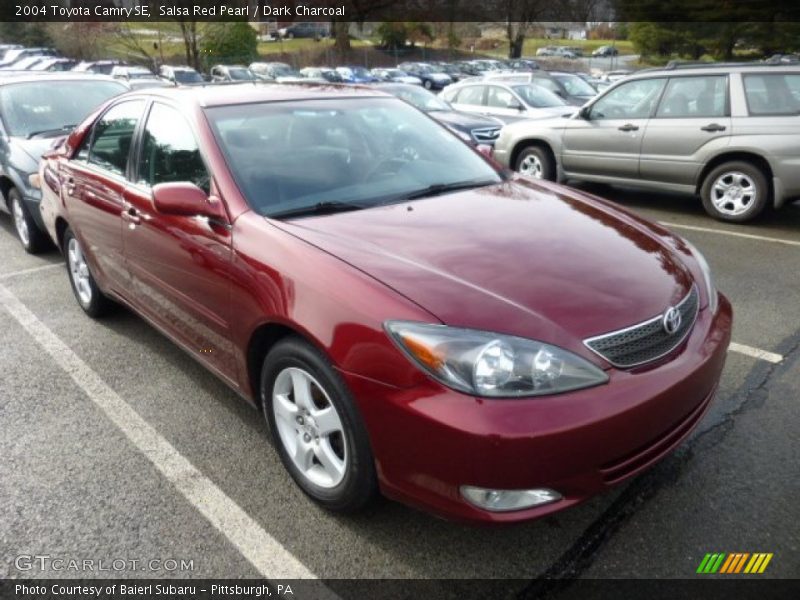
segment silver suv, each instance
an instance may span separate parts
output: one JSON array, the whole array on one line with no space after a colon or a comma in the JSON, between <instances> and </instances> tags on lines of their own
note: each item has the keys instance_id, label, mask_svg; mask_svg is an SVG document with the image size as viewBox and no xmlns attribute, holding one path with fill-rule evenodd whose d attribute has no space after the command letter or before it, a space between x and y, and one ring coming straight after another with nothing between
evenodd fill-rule
<instances>
[{"instance_id":1,"label":"silver suv","mask_svg":"<svg viewBox=\"0 0 800 600\"><path fill-rule=\"evenodd\" d=\"M551 180L572 179L639 186L699 195L708 214L723 221L742 222L756 218L769 204L777 208L800 195L800 66L753 64L680 65L639 72L614 85L571 116L513 123L503 128L494 148L494 156L499 162L525 174Z\"/></svg>"}]
</instances>

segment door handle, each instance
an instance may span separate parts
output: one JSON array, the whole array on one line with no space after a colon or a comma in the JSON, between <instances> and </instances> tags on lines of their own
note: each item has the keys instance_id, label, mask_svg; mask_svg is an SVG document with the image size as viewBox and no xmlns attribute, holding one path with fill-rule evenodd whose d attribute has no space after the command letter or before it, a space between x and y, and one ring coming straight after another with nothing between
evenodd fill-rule
<instances>
[{"instance_id":1,"label":"door handle","mask_svg":"<svg viewBox=\"0 0 800 600\"><path fill-rule=\"evenodd\" d=\"M121 215L122 219L130 224L130 228L133 228L137 225L141 223L141 218L136 208L132 207L128 207L127 209L123 211Z\"/></svg>"},{"instance_id":2,"label":"door handle","mask_svg":"<svg viewBox=\"0 0 800 600\"><path fill-rule=\"evenodd\" d=\"M725 131L726 127L717 123L713 123L700 128L702 130L708 132L718 132Z\"/></svg>"},{"instance_id":3,"label":"door handle","mask_svg":"<svg viewBox=\"0 0 800 600\"><path fill-rule=\"evenodd\" d=\"M75 191L76 187L74 177L71 176L67 178L66 189L68 195L73 195Z\"/></svg>"},{"instance_id":4,"label":"door handle","mask_svg":"<svg viewBox=\"0 0 800 600\"><path fill-rule=\"evenodd\" d=\"M637 126L629 123L624 125L623 125L618 128L620 131L627 132L636 131L640 128Z\"/></svg>"}]
</instances>

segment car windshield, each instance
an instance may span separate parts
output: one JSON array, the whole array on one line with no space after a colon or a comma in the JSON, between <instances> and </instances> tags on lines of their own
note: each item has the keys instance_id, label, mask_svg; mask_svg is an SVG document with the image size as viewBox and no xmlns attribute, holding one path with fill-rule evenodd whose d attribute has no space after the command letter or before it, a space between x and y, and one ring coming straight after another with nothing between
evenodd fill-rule
<instances>
[{"instance_id":1,"label":"car windshield","mask_svg":"<svg viewBox=\"0 0 800 600\"><path fill-rule=\"evenodd\" d=\"M60 81L47 80L39 82L28 82L0 86L0 114L6 129L11 136L20 137L49 134L56 135L66 128L70 128L81 122L91 111L108 99L127 91L127 87L116 81Z\"/></svg>"},{"instance_id":2,"label":"car windshield","mask_svg":"<svg viewBox=\"0 0 800 600\"><path fill-rule=\"evenodd\" d=\"M421 88L409 86L410 87L399 89L391 89L392 93L403 100L424 111L449 111L450 107L441 99L436 95Z\"/></svg>"},{"instance_id":3,"label":"car windshield","mask_svg":"<svg viewBox=\"0 0 800 600\"><path fill-rule=\"evenodd\" d=\"M287 65L283 64L276 64L272 66L272 70L275 76L285 77L292 76L299 76L299 72Z\"/></svg>"},{"instance_id":4,"label":"car windshield","mask_svg":"<svg viewBox=\"0 0 800 600\"><path fill-rule=\"evenodd\" d=\"M546 89L537 84L528 84L526 85L517 85L512 88L529 106L536 108L542 108L562 106L566 105L563 99Z\"/></svg>"},{"instance_id":5,"label":"car windshield","mask_svg":"<svg viewBox=\"0 0 800 600\"><path fill-rule=\"evenodd\" d=\"M213 107L205 109L216 138L237 183L253 210L262 215L276 217L313 213L316 207L366 208L438 193L451 189L500 183L504 178L478 154L443 127L435 124L418 110L395 98L337 98L296 102L275 102Z\"/></svg>"},{"instance_id":6,"label":"car windshield","mask_svg":"<svg viewBox=\"0 0 800 600\"><path fill-rule=\"evenodd\" d=\"M371 76L370 71L363 67L356 67L352 69L352 73L359 77L369 77Z\"/></svg>"},{"instance_id":7,"label":"car windshield","mask_svg":"<svg viewBox=\"0 0 800 600\"><path fill-rule=\"evenodd\" d=\"M251 81L256 79L255 75L248 69L244 68L231 68L227 71L231 79L231 80L242 81Z\"/></svg>"},{"instance_id":8,"label":"car windshield","mask_svg":"<svg viewBox=\"0 0 800 600\"><path fill-rule=\"evenodd\" d=\"M154 77L153 73L145 69L138 69L134 70L130 68L127 72L127 76L131 79L146 79Z\"/></svg>"},{"instance_id":9,"label":"car windshield","mask_svg":"<svg viewBox=\"0 0 800 600\"><path fill-rule=\"evenodd\" d=\"M177 82L185 84L192 83L202 83L203 79L201 75L195 71L183 70L175 70L174 73L174 77Z\"/></svg>"},{"instance_id":10,"label":"car windshield","mask_svg":"<svg viewBox=\"0 0 800 600\"><path fill-rule=\"evenodd\" d=\"M595 90L583 79L576 75L568 74L553 75L564 87L569 95L576 96L592 96L596 95Z\"/></svg>"}]
</instances>

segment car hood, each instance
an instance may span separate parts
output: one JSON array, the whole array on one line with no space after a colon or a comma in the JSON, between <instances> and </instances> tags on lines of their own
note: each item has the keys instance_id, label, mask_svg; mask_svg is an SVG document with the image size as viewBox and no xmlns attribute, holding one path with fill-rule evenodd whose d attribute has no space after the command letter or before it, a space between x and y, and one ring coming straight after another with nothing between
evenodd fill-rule
<instances>
[{"instance_id":1,"label":"car hood","mask_svg":"<svg viewBox=\"0 0 800 600\"><path fill-rule=\"evenodd\" d=\"M51 137L27 139L18 137L14 137L13 142L14 146L37 164L42 156L53 144L55 138Z\"/></svg>"},{"instance_id":2,"label":"car hood","mask_svg":"<svg viewBox=\"0 0 800 600\"><path fill-rule=\"evenodd\" d=\"M525 119L534 119L538 120L543 119L550 119L556 117L560 118L567 114L571 114L575 112L574 106L570 105L562 105L562 106L535 108L530 109L531 115Z\"/></svg>"},{"instance_id":3,"label":"car hood","mask_svg":"<svg viewBox=\"0 0 800 600\"><path fill-rule=\"evenodd\" d=\"M411 202L346 213L278 222L284 229L361 270L420 305L448 325L501 332L542 340L591 356L582 343L582 339L629 326L663 313L687 294L693 281L689 270L673 251L634 219L595 199L542 186L521 177L512 182Z\"/></svg>"},{"instance_id":4,"label":"car hood","mask_svg":"<svg viewBox=\"0 0 800 600\"><path fill-rule=\"evenodd\" d=\"M439 121L463 131L470 131L477 128L488 128L495 127L499 128L503 126L503 122L498 119L486 116L475 115L456 111L448 111L442 110L440 111L431 111L429 115Z\"/></svg>"}]
</instances>

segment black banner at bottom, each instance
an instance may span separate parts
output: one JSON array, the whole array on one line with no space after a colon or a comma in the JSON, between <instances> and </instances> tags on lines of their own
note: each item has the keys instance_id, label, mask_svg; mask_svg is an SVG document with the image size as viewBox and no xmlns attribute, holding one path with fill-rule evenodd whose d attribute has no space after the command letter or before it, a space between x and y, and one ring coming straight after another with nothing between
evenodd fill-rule
<instances>
[{"instance_id":1,"label":"black banner at bottom","mask_svg":"<svg viewBox=\"0 0 800 600\"><path fill-rule=\"evenodd\" d=\"M156 598L175 600L210 600L268 598L278 600L352 600L429 600L512 599L525 600L542 599L587 600L612 598L658 600L698 599L709 600L774 600L800 598L800 581L745 578L699 577L695 579L665 580L642 579L524 580L408 580L389 579L352 580L338 579L314 580L231 580L125 579L0 580L0 598L19 600L142 600Z\"/></svg>"}]
</instances>

